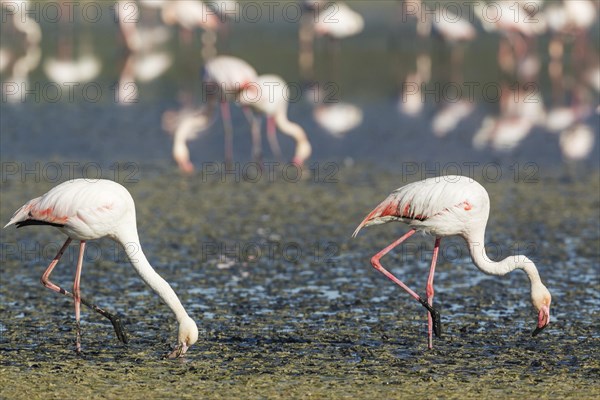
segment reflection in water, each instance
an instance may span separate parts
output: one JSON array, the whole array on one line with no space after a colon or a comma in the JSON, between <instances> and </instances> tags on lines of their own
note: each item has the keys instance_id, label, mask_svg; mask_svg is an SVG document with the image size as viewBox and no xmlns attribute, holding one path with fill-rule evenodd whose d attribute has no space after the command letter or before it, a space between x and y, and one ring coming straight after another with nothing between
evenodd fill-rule
<instances>
[{"instance_id":1,"label":"reflection in water","mask_svg":"<svg viewBox=\"0 0 600 400\"><path fill-rule=\"evenodd\" d=\"M598 6L591 1L518 2L499 0L491 7L484 2L474 3L473 16L477 17L484 32L499 33L497 65L501 73L498 83L499 115L485 115L479 128L472 137L472 146L479 151L488 148L497 151L510 152L517 148L535 127L561 133L561 147L566 158L583 159L593 148L595 133L581 125L591 114L596 98L589 90L600 90L600 74L596 51L590 47L587 33L596 21ZM407 116L421 115L426 104L434 98L436 103L447 103L436 114L431 122L433 136L443 137L476 110L480 96L447 100L433 89L445 84L444 77L450 76L452 85L460 85L473 80L468 76L463 81L462 53L466 48L457 46L455 42L475 40L476 32L473 20L463 21L470 14L456 4L446 5L442 2L402 2L403 23L416 23L418 48L416 58L417 71L408 73L402 85L398 111ZM547 70L552 89L553 106L546 113L540 74L546 56L538 50L538 39L548 32L550 36L548 48L549 61ZM438 33L448 45L451 54L443 60L450 68L430 74L429 64L421 61L440 56L432 48L431 30ZM580 149L577 157L567 157L563 146ZM565 69L564 55L570 51L572 65Z\"/></svg>"},{"instance_id":2,"label":"reflection in water","mask_svg":"<svg viewBox=\"0 0 600 400\"><path fill-rule=\"evenodd\" d=\"M570 128L565 130L560 133L560 141L559 141L562 154L568 160L576 161L586 159L593 149L595 142L595 137L592 129L589 125L580 123Z\"/></svg>"},{"instance_id":3,"label":"reflection in water","mask_svg":"<svg viewBox=\"0 0 600 400\"><path fill-rule=\"evenodd\" d=\"M485 118L480 128L473 137L473 146L477 149L482 149L489 145L493 150L505 151L510 151L516 148L529 134L534 125L544 123L545 119L545 112L542 99L540 95L534 92L520 88L516 90L511 90L506 87L502 89L501 98L501 108L499 118L489 117Z\"/></svg>"},{"instance_id":4,"label":"reflection in water","mask_svg":"<svg viewBox=\"0 0 600 400\"><path fill-rule=\"evenodd\" d=\"M319 0L303 0L304 11L300 20L299 33L299 65L300 73L305 82L311 82L314 77L314 34L330 38L330 68L332 75L337 76L339 67L339 40L356 35L364 29L364 20L362 16L350 8L347 4L340 1L334 2Z\"/></svg>"},{"instance_id":5,"label":"reflection in water","mask_svg":"<svg viewBox=\"0 0 600 400\"><path fill-rule=\"evenodd\" d=\"M6 102L26 102L35 97L26 93L43 73L54 83L98 81L108 87L103 93L121 105L151 100L166 102L178 92L188 98L180 110L165 112L166 130L174 135L174 147L181 149L215 120L217 102L221 105L225 135L225 160L233 160L232 139L233 128L227 101L238 100L240 90L249 95L257 72L251 67L251 80L223 65L213 68L210 60L218 60L216 42L227 27L233 25L231 51L267 72L271 71L293 85L300 79L301 97L308 101L306 82L322 88L328 83L336 83L335 103L314 102L313 108L292 119L308 129L311 116L322 129L308 134L314 147L323 132L354 145L344 134L361 126L363 119L396 124L391 94L401 92L396 108L411 127L392 130L400 137L416 129L436 143L436 138L452 136L445 143L466 138L470 151L478 150L484 158L487 150L513 152L531 135L542 134L556 145L571 142L595 144L598 128L596 113L600 84L597 39L599 3L589 0L541 2L504 1L465 3L435 1L371 2L334 2L305 0L296 5L301 14L297 20L280 16L276 7L273 21L267 8L261 9L262 19L251 21L246 2L182 0L122 0L108 6L102 2L104 20L96 23L79 15L74 20L44 21L20 7L13 13L9 2L1 1L6 22L1 25L0 65ZM255 101L254 108L267 115L267 139L275 158L281 156L274 130L277 119ZM261 154L259 121L247 108L243 112L252 125L253 157L258 159ZM318 36L325 36L328 56L315 61L313 44ZM189 156L184 150L175 150L181 170L191 171ZM121 36L120 47L109 46L96 38L116 33ZM298 29L298 64L284 60L294 49L295 33ZM455 99L443 88L450 84L463 89ZM204 62L206 74L201 96L199 68ZM498 90L497 98L482 89L487 83ZM575 160L590 157L588 152L578 151L579 156L564 156ZM66 16L69 2L56 2ZM592 140L585 139L590 135L582 126L591 127ZM454 136L451 131L471 130ZM215 88L205 86L212 80ZM374 119L366 113L378 113Z\"/></svg>"},{"instance_id":6,"label":"reflection in water","mask_svg":"<svg viewBox=\"0 0 600 400\"><path fill-rule=\"evenodd\" d=\"M47 58L44 64L44 71L49 78L53 81L62 84L70 82L90 82L98 76L101 70L101 63L99 59L92 54L85 54L76 59L65 59Z\"/></svg>"},{"instance_id":7,"label":"reflection in water","mask_svg":"<svg viewBox=\"0 0 600 400\"><path fill-rule=\"evenodd\" d=\"M361 125L363 118L363 111L358 107L350 103L340 102L341 103L327 104L320 104L314 109L313 114L315 121L328 133L337 138L342 138L350 131Z\"/></svg>"},{"instance_id":8,"label":"reflection in water","mask_svg":"<svg viewBox=\"0 0 600 400\"><path fill-rule=\"evenodd\" d=\"M7 80L8 84L2 87L6 100L13 103L20 102L22 98L26 95L29 84L29 76L32 71L36 69L40 62L41 58L41 49L40 44L42 37L40 25L26 12L26 8L27 2L18 3L2 1L1 3L3 20L2 23L4 25L10 21L13 29L20 33L22 37L11 42L11 46L17 41L24 50L24 54L20 57L8 49L2 48L2 58L0 71L7 69L10 63L13 62L11 75ZM8 19L9 13L4 13L6 7L12 14L12 18ZM3 18L7 18L6 22ZM17 5L21 7L14 7Z\"/></svg>"},{"instance_id":9,"label":"reflection in water","mask_svg":"<svg viewBox=\"0 0 600 400\"><path fill-rule=\"evenodd\" d=\"M432 121L432 129L435 136L439 137L443 137L456 128L460 122L469 116L475 108L474 103L462 100L457 102L447 104L435 115Z\"/></svg>"}]
</instances>

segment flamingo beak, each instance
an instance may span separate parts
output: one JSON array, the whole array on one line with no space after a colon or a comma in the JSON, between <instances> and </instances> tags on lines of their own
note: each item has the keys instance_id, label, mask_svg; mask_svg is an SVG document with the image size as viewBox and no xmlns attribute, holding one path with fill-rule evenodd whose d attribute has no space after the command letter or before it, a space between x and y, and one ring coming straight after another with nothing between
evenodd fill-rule
<instances>
[{"instance_id":1,"label":"flamingo beak","mask_svg":"<svg viewBox=\"0 0 600 400\"><path fill-rule=\"evenodd\" d=\"M181 172L188 175L193 173L194 171L194 167L192 163L190 161L186 160L177 160L177 163Z\"/></svg>"},{"instance_id":2,"label":"flamingo beak","mask_svg":"<svg viewBox=\"0 0 600 400\"><path fill-rule=\"evenodd\" d=\"M550 314L549 307L545 305L546 306L542 306L539 312L538 319L538 324L536 328L532 333L532 337L537 335L538 334L549 324L550 320Z\"/></svg>"},{"instance_id":3,"label":"flamingo beak","mask_svg":"<svg viewBox=\"0 0 600 400\"><path fill-rule=\"evenodd\" d=\"M304 163L303 160L298 157L294 157L291 163L300 168L302 168Z\"/></svg>"}]
</instances>

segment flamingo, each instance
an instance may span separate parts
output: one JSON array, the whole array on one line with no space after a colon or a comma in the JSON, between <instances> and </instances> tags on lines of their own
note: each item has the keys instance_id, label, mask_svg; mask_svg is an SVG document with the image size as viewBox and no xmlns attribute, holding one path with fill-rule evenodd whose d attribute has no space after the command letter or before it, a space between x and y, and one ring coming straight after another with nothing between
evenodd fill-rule
<instances>
[{"instance_id":1,"label":"flamingo","mask_svg":"<svg viewBox=\"0 0 600 400\"><path fill-rule=\"evenodd\" d=\"M214 119L216 101L220 101L225 137L225 160L227 164L231 164L233 160L233 132L230 109L227 102L236 100L240 92L247 86L254 83L257 77L255 69L242 59L231 56L217 56L205 63L203 70L203 86L205 90L204 97L207 103L201 108L196 110L195 127L196 132L207 128ZM192 172L194 167L189 158L189 151L187 147L187 141L196 137L195 133L189 129L177 129L174 134L174 142L173 153L175 160L182 171L187 173ZM244 112L248 120L252 125L252 117L248 108L244 106ZM259 153L258 144L253 136L253 154Z\"/></svg>"},{"instance_id":2,"label":"flamingo","mask_svg":"<svg viewBox=\"0 0 600 400\"><path fill-rule=\"evenodd\" d=\"M250 107L259 112L264 113L267 117L267 136L272 150L277 158L281 158L281 151L276 136L276 128L296 141L296 148L293 163L300 166L310 157L312 150L311 145L303 128L299 125L290 121L287 117L288 99L290 96L287 83L278 75L266 75L258 76L253 84L247 85L240 93L238 97L241 104ZM254 132L253 137L260 139L260 132ZM256 126L253 126L253 130L256 130Z\"/></svg>"},{"instance_id":3,"label":"flamingo","mask_svg":"<svg viewBox=\"0 0 600 400\"><path fill-rule=\"evenodd\" d=\"M372 257L371 262L374 267L420 302L428 311L428 349L433 348L432 327L437 337L441 336L440 314L433 306L434 287L433 282L437 257L442 237L458 235L464 238L467 243L473 262L482 272L492 275L504 275L516 269L521 269L527 274L531 284L531 300L538 313L537 328L533 331L532 336L536 335L547 326L550 320L550 310L551 294L542 282L535 264L525 255L515 255L498 262L489 259L484 249L485 230L489 214L490 202L487 191L477 182L469 177L448 175L430 178L409 184L394 191L372 211L363 220L353 233L354 238L363 227L395 221L404 222L410 226L411 230ZM426 291L427 299L425 300L382 266L379 259L418 231L436 236Z\"/></svg>"},{"instance_id":4,"label":"flamingo","mask_svg":"<svg viewBox=\"0 0 600 400\"><path fill-rule=\"evenodd\" d=\"M187 313L172 288L152 267L142 251L136 227L136 215L134 202L129 192L118 183L107 180L74 179L58 185L45 194L31 200L17 210L6 226L14 225L18 228L30 225L48 225L56 227L69 236L42 276L41 281L44 286L56 292L73 297L75 305L76 329L76 352L81 353L80 324L80 302L111 320L120 340L126 343L126 338L119 320L80 296L80 282L86 241L106 237L110 238L122 246L133 267L147 285L151 287L175 314L179 325L177 346L168 356L169 358L180 357L198 340L198 330L194 321ZM50 281L50 275L72 240L79 240L79 254L72 294Z\"/></svg>"},{"instance_id":5,"label":"flamingo","mask_svg":"<svg viewBox=\"0 0 600 400\"><path fill-rule=\"evenodd\" d=\"M346 38L359 34L364 28L364 18L357 12L352 9L345 3L338 1L329 2L321 0L303 0L304 12L300 21L299 36L299 65L301 74L304 79L311 80L313 76L314 58L314 47L315 33L319 36L326 36L329 38L333 48L332 55L332 70L337 73L337 59L339 51L339 41Z\"/></svg>"}]
</instances>

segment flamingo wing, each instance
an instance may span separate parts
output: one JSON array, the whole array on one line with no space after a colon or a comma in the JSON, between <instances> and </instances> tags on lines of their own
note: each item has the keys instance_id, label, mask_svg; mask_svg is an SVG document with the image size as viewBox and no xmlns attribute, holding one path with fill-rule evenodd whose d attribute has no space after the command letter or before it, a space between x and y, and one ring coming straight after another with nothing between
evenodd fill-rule
<instances>
[{"instance_id":1,"label":"flamingo wing","mask_svg":"<svg viewBox=\"0 0 600 400\"><path fill-rule=\"evenodd\" d=\"M372 211L366 216L356 229L352 236L356 236L362 227L384 223L396 220L411 223L429 219L455 207L461 207L468 211L472 206L469 199L471 190L473 184L480 186L477 182L467 177L457 176L440 176L409 184L394 191Z\"/></svg>"},{"instance_id":2,"label":"flamingo wing","mask_svg":"<svg viewBox=\"0 0 600 400\"><path fill-rule=\"evenodd\" d=\"M124 208L119 206L124 201L119 201L119 197L126 201L133 201L127 191L121 186L114 182L105 180L97 180L78 179L62 183L43 195L31 200L17 210L9 222L5 227L12 225L19 227L31 225L49 225L65 229L68 235L74 234L79 238L88 238L101 237L112 232L114 221L120 221L124 216Z\"/></svg>"}]
</instances>

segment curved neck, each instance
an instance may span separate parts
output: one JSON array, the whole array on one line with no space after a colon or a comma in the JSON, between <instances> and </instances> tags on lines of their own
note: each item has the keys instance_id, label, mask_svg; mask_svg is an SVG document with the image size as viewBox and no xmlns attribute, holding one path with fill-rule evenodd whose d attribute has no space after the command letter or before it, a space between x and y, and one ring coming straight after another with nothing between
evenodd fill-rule
<instances>
[{"instance_id":1,"label":"curved neck","mask_svg":"<svg viewBox=\"0 0 600 400\"><path fill-rule=\"evenodd\" d=\"M307 140L306 134L303 128L299 125L293 122L291 122L283 112L275 114L274 119L277 126L281 132L293 138L298 142L305 141Z\"/></svg>"},{"instance_id":2,"label":"curved neck","mask_svg":"<svg viewBox=\"0 0 600 400\"><path fill-rule=\"evenodd\" d=\"M275 115L274 118L277 128L283 133L295 139L296 143L296 152L295 157L303 159L308 158L308 155L306 154L309 143L305 132L303 128L299 125L293 122L289 121L285 112L280 112Z\"/></svg>"},{"instance_id":3,"label":"curved neck","mask_svg":"<svg viewBox=\"0 0 600 400\"><path fill-rule=\"evenodd\" d=\"M153 268L148 261L143 252L139 241L136 237L136 240L120 241L133 267L142 279L167 305L174 313L179 324L188 315L180 301L168 282L163 279Z\"/></svg>"},{"instance_id":4,"label":"curved neck","mask_svg":"<svg viewBox=\"0 0 600 400\"><path fill-rule=\"evenodd\" d=\"M486 252L484 243L484 229L476 235L471 235L466 239L472 259L475 265L483 272L490 275L504 275L516 269L522 269L527 275L532 285L542 282L534 262L524 255L514 255L497 262L490 259Z\"/></svg>"}]
</instances>

